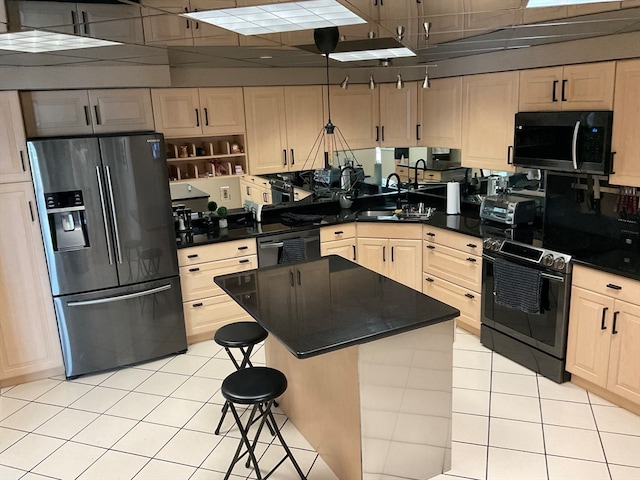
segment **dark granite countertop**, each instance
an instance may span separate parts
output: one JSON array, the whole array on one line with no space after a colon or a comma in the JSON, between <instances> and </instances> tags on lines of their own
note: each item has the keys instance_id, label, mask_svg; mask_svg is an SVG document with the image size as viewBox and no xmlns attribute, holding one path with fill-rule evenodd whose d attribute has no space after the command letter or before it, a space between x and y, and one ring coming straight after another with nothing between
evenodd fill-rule
<instances>
[{"instance_id":1,"label":"dark granite countertop","mask_svg":"<svg viewBox=\"0 0 640 480\"><path fill-rule=\"evenodd\" d=\"M574 263L610 273L626 277L640 281L640 252L635 252L619 249L606 252L600 254L582 257L579 256L573 259Z\"/></svg>"},{"instance_id":2,"label":"dark granite countertop","mask_svg":"<svg viewBox=\"0 0 640 480\"><path fill-rule=\"evenodd\" d=\"M280 265L215 277L215 282L229 294L260 324L287 347L296 358L306 358L390 336L449 320L459 315L459 310L338 256L332 255L320 259L285 265Z\"/></svg>"}]
</instances>

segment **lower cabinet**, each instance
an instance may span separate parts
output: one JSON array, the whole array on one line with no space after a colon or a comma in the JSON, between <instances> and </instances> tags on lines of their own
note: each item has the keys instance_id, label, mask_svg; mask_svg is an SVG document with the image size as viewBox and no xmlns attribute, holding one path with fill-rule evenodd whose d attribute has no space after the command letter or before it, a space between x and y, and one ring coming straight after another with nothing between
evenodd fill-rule
<instances>
[{"instance_id":1,"label":"lower cabinet","mask_svg":"<svg viewBox=\"0 0 640 480\"><path fill-rule=\"evenodd\" d=\"M640 413L640 350L638 342L640 338L640 301L637 295L640 290L640 282L575 265L573 272L566 368L572 375L572 381L595 393L636 412Z\"/></svg>"},{"instance_id":2,"label":"lower cabinet","mask_svg":"<svg viewBox=\"0 0 640 480\"><path fill-rule=\"evenodd\" d=\"M459 309L461 313L457 320L457 325L479 336L481 319L482 263L482 240L477 238L424 224L423 231L424 238L423 261L423 278L422 287L424 293Z\"/></svg>"},{"instance_id":3,"label":"lower cabinet","mask_svg":"<svg viewBox=\"0 0 640 480\"><path fill-rule=\"evenodd\" d=\"M247 239L180 249L178 255L186 330L188 344L211 339L216 330L222 326L233 322L250 320L249 315L234 300L215 284L214 277L225 274L245 271L257 268L257 253L255 239ZM248 287L246 295L251 296L252 292Z\"/></svg>"},{"instance_id":4,"label":"lower cabinet","mask_svg":"<svg viewBox=\"0 0 640 480\"><path fill-rule=\"evenodd\" d=\"M35 210L36 206L31 182L21 182L0 185L0 223L4 226L0 238L0 251L12 254L0 256L0 302L1 306L0 323L0 386L12 385L63 373L63 364L61 350L40 230Z\"/></svg>"},{"instance_id":5,"label":"lower cabinet","mask_svg":"<svg viewBox=\"0 0 640 480\"><path fill-rule=\"evenodd\" d=\"M358 263L363 266L417 290L422 290L421 271L420 266L422 262L422 245L421 236L422 226L417 224L398 226L376 223L359 223L357 227L357 241Z\"/></svg>"},{"instance_id":6,"label":"lower cabinet","mask_svg":"<svg viewBox=\"0 0 640 480\"><path fill-rule=\"evenodd\" d=\"M356 234L356 226L353 222L349 224L338 224L334 226L324 227L320 229L321 248L321 255L326 256L334 254L355 262L357 261Z\"/></svg>"}]
</instances>

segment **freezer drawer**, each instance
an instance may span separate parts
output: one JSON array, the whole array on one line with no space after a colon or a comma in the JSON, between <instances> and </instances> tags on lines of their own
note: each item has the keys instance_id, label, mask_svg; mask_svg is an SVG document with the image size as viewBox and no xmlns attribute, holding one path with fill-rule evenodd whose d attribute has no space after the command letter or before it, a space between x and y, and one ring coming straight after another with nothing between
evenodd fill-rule
<instances>
[{"instance_id":1,"label":"freezer drawer","mask_svg":"<svg viewBox=\"0 0 640 480\"><path fill-rule=\"evenodd\" d=\"M173 277L168 279L88 293L58 297L54 300L67 378L149 360L170 354L186 351L187 347L179 277Z\"/></svg>"}]
</instances>

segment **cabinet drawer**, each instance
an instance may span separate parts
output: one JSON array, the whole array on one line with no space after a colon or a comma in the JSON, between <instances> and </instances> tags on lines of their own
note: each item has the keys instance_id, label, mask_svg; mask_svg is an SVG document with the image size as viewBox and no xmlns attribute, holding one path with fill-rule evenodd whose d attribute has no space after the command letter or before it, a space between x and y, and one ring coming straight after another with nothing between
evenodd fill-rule
<instances>
[{"instance_id":1,"label":"cabinet drawer","mask_svg":"<svg viewBox=\"0 0 640 480\"><path fill-rule=\"evenodd\" d=\"M178 262L179 266L195 265L200 263L251 255L257 255L256 240L252 238L250 239L240 240L186 248L178 250Z\"/></svg>"},{"instance_id":2,"label":"cabinet drawer","mask_svg":"<svg viewBox=\"0 0 640 480\"><path fill-rule=\"evenodd\" d=\"M482 255L482 239L448 230L430 226L431 225L424 225L423 229L424 241L442 245L478 256Z\"/></svg>"},{"instance_id":3,"label":"cabinet drawer","mask_svg":"<svg viewBox=\"0 0 640 480\"><path fill-rule=\"evenodd\" d=\"M434 245L424 241L423 260L423 269L427 274L431 274L473 291L477 292L481 292L482 258L457 250L439 245Z\"/></svg>"},{"instance_id":4,"label":"cabinet drawer","mask_svg":"<svg viewBox=\"0 0 640 480\"><path fill-rule=\"evenodd\" d=\"M340 224L333 226L328 227L324 227L320 229L320 237L321 243L329 241L339 240L351 238L356 238L356 227L355 223L349 223L347 224Z\"/></svg>"},{"instance_id":5,"label":"cabinet drawer","mask_svg":"<svg viewBox=\"0 0 640 480\"><path fill-rule=\"evenodd\" d=\"M412 174L414 170L406 166L396 166L395 171L400 177L402 181L409 178Z\"/></svg>"},{"instance_id":6,"label":"cabinet drawer","mask_svg":"<svg viewBox=\"0 0 640 480\"><path fill-rule=\"evenodd\" d=\"M481 308L481 295L479 294L432 275L425 273L423 276L423 293L436 299L452 306L460 311L460 316L458 319L458 323L479 335Z\"/></svg>"},{"instance_id":7,"label":"cabinet drawer","mask_svg":"<svg viewBox=\"0 0 640 480\"><path fill-rule=\"evenodd\" d=\"M638 305L640 301L638 297L638 292L640 292L640 282L632 279L578 265L575 265L573 271L572 286L577 286L598 293Z\"/></svg>"},{"instance_id":8,"label":"cabinet drawer","mask_svg":"<svg viewBox=\"0 0 640 480\"><path fill-rule=\"evenodd\" d=\"M375 222L363 222L356 225L358 237L393 239L420 239L421 237L422 225L416 224L403 224L403 225Z\"/></svg>"},{"instance_id":9,"label":"cabinet drawer","mask_svg":"<svg viewBox=\"0 0 640 480\"><path fill-rule=\"evenodd\" d=\"M180 267L180 276L182 296L184 301L200 299L212 296L224 294L223 290L214 283L213 278L220 275L240 272L257 268L257 256L253 255L236 259L230 259L213 262L208 262L188 267Z\"/></svg>"},{"instance_id":10,"label":"cabinet drawer","mask_svg":"<svg viewBox=\"0 0 640 480\"><path fill-rule=\"evenodd\" d=\"M185 320L186 332L188 337L205 334L213 334L217 329L226 324L234 322L251 320L251 318L243 308L234 300L225 294L203 299L193 302L184 302L183 307Z\"/></svg>"}]
</instances>

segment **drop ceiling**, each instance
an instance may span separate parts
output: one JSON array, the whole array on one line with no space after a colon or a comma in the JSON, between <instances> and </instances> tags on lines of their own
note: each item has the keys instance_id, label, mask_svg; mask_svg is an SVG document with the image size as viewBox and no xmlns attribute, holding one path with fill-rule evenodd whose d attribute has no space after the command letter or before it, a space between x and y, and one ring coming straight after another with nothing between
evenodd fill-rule
<instances>
[{"instance_id":1,"label":"drop ceiling","mask_svg":"<svg viewBox=\"0 0 640 480\"><path fill-rule=\"evenodd\" d=\"M415 57L394 59L394 66L417 66L432 65L448 60L494 52L524 49L567 41L607 36L640 31L640 0L633 0L572 6L526 9L526 0L338 0L345 6L366 20L366 24L340 27L341 40L338 49L375 47L382 44L408 47L416 53ZM133 22L142 27L121 45L47 53L23 53L0 50L0 67L93 66L134 66L166 65L173 69L188 68L301 68L324 67L325 60L314 47L312 30L297 32L244 37L210 25L185 19L179 13L206 8L226 8L266 2L257 0L112 0L108 2L88 2L108 10L108 15L94 15L86 21L87 31L117 32L130 22L132 11L135 16ZM0 27L8 31L30 28L74 33L69 20L51 13L67 6L76 6L72 3L7 0L7 20ZM362 61L346 64L331 60L332 68L369 68L378 65L378 61ZM35 15L21 25L18 10L26 4L35 12L39 9L45 14ZM429 37L425 35L424 22L429 22ZM75 15L81 15L82 4L78 4Z\"/></svg>"}]
</instances>

